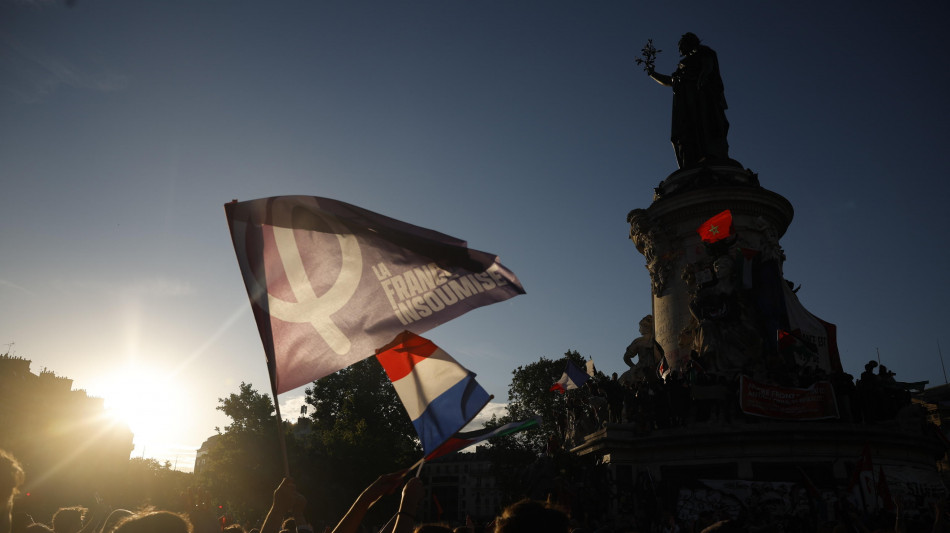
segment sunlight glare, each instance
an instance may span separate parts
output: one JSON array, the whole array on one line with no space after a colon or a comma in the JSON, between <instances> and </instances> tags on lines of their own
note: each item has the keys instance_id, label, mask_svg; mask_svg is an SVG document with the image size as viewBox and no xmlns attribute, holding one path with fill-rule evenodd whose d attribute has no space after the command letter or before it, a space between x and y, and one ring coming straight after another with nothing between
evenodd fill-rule
<instances>
[{"instance_id":1,"label":"sunlight glare","mask_svg":"<svg viewBox=\"0 0 950 533\"><path fill-rule=\"evenodd\" d=\"M108 376L103 386L103 395L107 412L115 419L128 425L134 435L136 447L165 443L181 420L185 403L179 381L172 376L157 369L131 364L126 367Z\"/></svg>"}]
</instances>

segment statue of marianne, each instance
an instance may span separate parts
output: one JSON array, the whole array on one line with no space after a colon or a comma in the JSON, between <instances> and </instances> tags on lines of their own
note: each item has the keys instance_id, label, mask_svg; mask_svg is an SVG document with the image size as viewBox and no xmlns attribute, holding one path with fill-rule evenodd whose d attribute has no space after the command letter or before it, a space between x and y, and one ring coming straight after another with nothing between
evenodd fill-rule
<instances>
[{"instance_id":1,"label":"statue of marianne","mask_svg":"<svg viewBox=\"0 0 950 533\"><path fill-rule=\"evenodd\" d=\"M671 138L679 168L685 168L705 161L729 159L727 137L729 125L724 112L727 107L716 53L710 47L700 44L699 38L694 33L685 33L679 41L680 62L675 72L669 76L657 73L651 67L647 71L649 76L662 85L672 87L674 92L672 115Z\"/></svg>"}]
</instances>

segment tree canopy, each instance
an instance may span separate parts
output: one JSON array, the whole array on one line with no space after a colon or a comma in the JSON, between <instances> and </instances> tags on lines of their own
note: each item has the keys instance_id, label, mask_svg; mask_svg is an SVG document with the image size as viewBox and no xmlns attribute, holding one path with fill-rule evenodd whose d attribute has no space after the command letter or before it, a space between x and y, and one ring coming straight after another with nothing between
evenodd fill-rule
<instances>
[{"instance_id":1,"label":"tree canopy","mask_svg":"<svg viewBox=\"0 0 950 533\"><path fill-rule=\"evenodd\" d=\"M270 396L257 392L252 385L241 382L238 394L232 393L226 398L219 398L219 405L215 408L223 413L233 420L231 424L225 427L225 433L242 434L262 434L275 431L276 427L273 416L275 409Z\"/></svg>"},{"instance_id":2,"label":"tree canopy","mask_svg":"<svg viewBox=\"0 0 950 533\"><path fill-rule=\"evenodd\" d=\"M512 445L532 453L536 456L544 453L549 435L561 435L562 429L559 425L566 415L565 397L549 389L561 377L566 367L566 360L569 360L580 368L585 368L585 359L576 351L570 350L565 353L563 358L554 360L541 356L537 362L519 366L512 372L512 379L508 392L508 401L507 414L497 421L501 424L541 415L542 422L540 431L533 430L516 434L512 438Z\"/></svg>"},{"instance_id":3,"label":"tree canopy","mask_svg":"<svg viewBox=\"0 0 950 533\"><path fill-rule=\"evenodd\" d=\"M365 473L368 481L392 469L410 466L422 456L414 428L403 406L383 369L375 358L369 358L314 382L306 391L306 403L313 407L310 419L313 427L314 443L321 453L338 460L360 463L375 471Z\"/></svg>"},{"instance_id":4,"label":"tree canopy","mask_svg":"<svg viewBox=\"0 0 950 533\"><path fill-rule=\"evenodd\" d=\"M223 505L226 513L241 520L258 520L267 511L271 498L271 494L283 475L277 425L273 403L270 397L255 390L252 384L242 382L237 393L230 394L227 398L219 398L218 409L231 418L231 424L225 426L223 433L218 427L219 437L210 442L206 463L197 479L200 486L215 498L214 505Z\"/></svg>"}]
</instances>

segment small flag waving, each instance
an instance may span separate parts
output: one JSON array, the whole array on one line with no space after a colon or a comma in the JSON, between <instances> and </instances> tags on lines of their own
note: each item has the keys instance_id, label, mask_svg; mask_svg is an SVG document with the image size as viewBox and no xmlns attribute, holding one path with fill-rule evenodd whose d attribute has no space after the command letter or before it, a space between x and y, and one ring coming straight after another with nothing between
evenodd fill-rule
<instances>
[{"instance_id":1,"label":"small flag waving","mask_svg":"<svg viewBox=\"0 0 950 533\"><path fill-rule=\"evenodd\" d=\"M555 384L551 386L549 390L558 392L564 394L566 390L576 389L584 385L590 376L586 374L570 361L568 359L566 368L560 379Z\"/></svg>"},{"instance_id":2,"label":"small flag waving","mask_svg":"<svg viewBox=\"0 0 950 533\"><path fill-rule=\"evenodd\" d=\"M725 239L731 235L732 223L732 216L730 210L726 210L716 215L715 215L702 224L697 230L702 240L707 243L713 243Z\"/></svg>"},{"instance_id":3,"label":"small flag waving","mask_svg":"<svg viewBox=\"0 0 950 533\"><path fill-rule=\"evenodd\" d=\"M591 357L591 359L586 362L586 372L588 376L592 377L596 376L596 370L594 362Z\"/></svg>"},{"instance_id":4,"label":"small flag waving","mask_svg":"<svg viewBox=\"0 0 950 533\"><path fill-rule=\"evenodd\" d=\"M413 330L421 333L478 307L505 300L525 292L515 275L499 263L495 255L469 249L464 241L335 200L303 196L285 196L225 204L225 209L238 262L243 276L277 393L286 392L332 373L374 354L376 349L411 324Z\"/></svg>"},{"instance_id":5,"label":"small flag waving","mask_svg":"<svg viewBox=\"0 0 950 533\"><path fill-rule=\"evenodd\" d=\"M477 443L497 437L505 436L525 430L530 428L539 426L541 422L541 416L536 416L529 419L513 422L494 428L489 428L468 432L461 432L456 434L435 450L428 454L424 459L427 461L464 449Z\"/></svg>"},{"instance_id":6,"label":"small flag waving","mask_svg":"<svg viewBox=\"0 0 950 533\"><path fill-rule=\"evenodd\" d=\"M866 512L870 512L877 508L877 501L876 484L874 478L874 473L870 447L866 445L862 449L862 454L853 471L849 485L849 489L856 497L855 499L858 504L863 506Z\"/></svg>"},{"instance_id":7,"label":"small flag waving","mask_svg":"<svg viewBox=\"0 0 950 533\"><path fill-rule=\"evenodd\" d=\"M404 330L393 342L379 350L377 358L390 379L411 420L422 443L425 455L433 452L473 419L490 400L490 396L474 379L475 375L460 365L449 355L429 340Z\"/></svg>"}]
</instances>

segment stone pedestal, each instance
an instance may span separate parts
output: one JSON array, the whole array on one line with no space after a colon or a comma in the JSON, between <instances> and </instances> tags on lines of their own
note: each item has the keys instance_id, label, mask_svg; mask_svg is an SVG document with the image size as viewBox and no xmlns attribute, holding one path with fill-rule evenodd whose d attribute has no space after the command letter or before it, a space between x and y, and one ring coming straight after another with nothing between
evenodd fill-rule
<instances>
[{"instance_id":1,"label":"stone pedestal","mask_svg":"<svg viewBox=\"0 0 950 533\"><path fill-rule=\"evenodd\" d=\"M656 340L663 349L672 368L683 368L689 359L690 349L687 343L681 343L681 334L691 321L689 291L683 275L688 265L703 265L711 260L697 230L708 219L727 209L731 211L738 248L774 257L781 265L782 253L777 241L785 232L793 217L793 207L784 197L758 186L755 174L736 167L726 166L678 171L665 180L657 189L657 197L649 207L632 211L628 217L631 227L631 238L640 252L644 254L651 279Z\"/></svg>"},{"instance_id":2,"label":"stone pedestal","mask_svg":"<svg viewBox=\"0 0 950 533\"><path fill-rule=\"evenodd\" d=\"M653 487L666 487L666 502L670 507L675 498L677 518L686 524L696 520L696 508L726 514L734 513L727 501L736 497L724 486L760 494L746 495L745 507L752 507L768 493L788 503L804 493L808 484L816 485L831 509L835 499L845 496L864 449L868 449L877 478L885 471L892 496L907 502L910 509L923 510L947 494L936 468L935 459L945 452L935 433L926 427L903 428L896 423L865 425L832 422L818 423L775 422L764 420L758 423L716 424L640 432L631 424L610 424L588 437L571 452L596 457L599 463L609 465L617 488L618 500L613 506L618 514L624 513L622 501L653 503L635 488L646 478ZM775 520L794 514L792 508L771 510L764 519ZM636 514L635 504L627 513ZM711 501L700 501L703 493Z\"/></svg>"}]
</instances>

